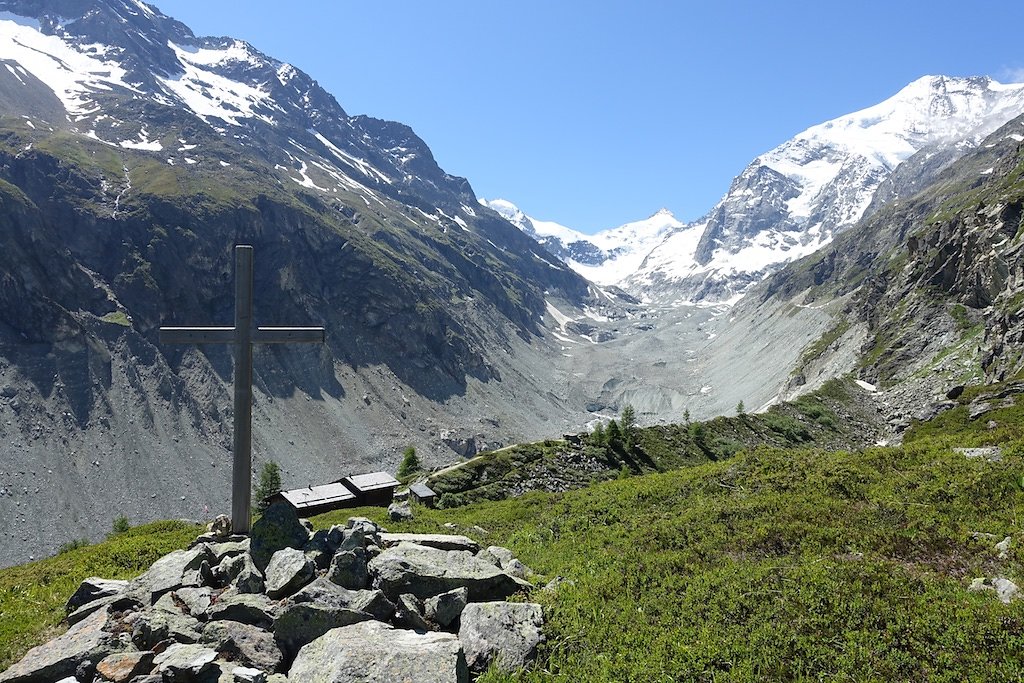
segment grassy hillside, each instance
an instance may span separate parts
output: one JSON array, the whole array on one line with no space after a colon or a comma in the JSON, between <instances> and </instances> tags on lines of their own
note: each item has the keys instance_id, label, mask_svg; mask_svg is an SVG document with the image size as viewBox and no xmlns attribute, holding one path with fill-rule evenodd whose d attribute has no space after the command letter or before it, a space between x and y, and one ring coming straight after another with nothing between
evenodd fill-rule
<instances>
[{"instance_id":1,"label":"grassy hillside","mask_svg":"<svg viewBox=\"0 0 1024 683\"><path fill-rule=\"evenodd\" d=\"M621 476L667 470L726 459L745 449L761 446L783 447L857 448L876 443L883 435L882 421L871 398L849 378L827 382L820 390L789 403L774 406L764 413L721 416L705 422L635 428L632 438L609 439L607 435L581 435L568 441L556 440L511 446L483 454L464 463L431 474L426 482L440 497L440 506L449 508L485 500L499 500L533 490L564 491Z\"/></svg>"},{"instance_id":2,"label":"grassy hillside","mask_svg":"<svg viewBox=\"0 0 1024 683\"><path fill-rule=\"evenodd\" d=\"M607 481L564 493L537 493L445 510L417 509L414 522L387 525L394 530L438 531L449 521L482 543L508 546L545 581L560 575L566 579L555 591L536 591L532 597L546 606L548 639L536 671L510 677L489 673L485 681L584 681L911 680L915 681L1016 680L1024 675L1024 601L1003 605L990 593L969 593L971 578L1002 576L1024 582L1022 516L1024 497L1024 403L1019 401L973 420L957 412L911 431L904 446L853 451L763 446L740 450L727 459ZM29 566L0 571L0 625L17 605L54 616L79 577L119 569L108 559L130 535ZM43 639L57 620L50 618L21 631L4 630L0 666L6 665L31 643ZM1002 445L1002 461L964 457L953 446ZM340 511L313 519L318 528L345 520L353 511ZM1008 556L1001 560L994 545L1008 535L1013 539ZM38 585L41 573L49 573L50 591ZM169 531L161 530L168 549L176 542ZM383 521L383 510L358 510ZM181 543L195 530L179 528Z\"/></svg>"},{"instance_id":3,"label":"grassy hillside","mask_svg":"<svg viewBox=\"0 0 1024 683\"><path fill-rule=\"evenodd\" d=\"M92 576L114 579L130 578L141 573L163 555L188 545L201 530L193 525L170 521L152 523L112 535L104 542L93 545L80 545L74 542L69 543L67 551L40 561L0 570L0 672L20 658L31 647L61 632L61 621L64 617L64 605L83 579Z\"/></svg>"}]
</instances>

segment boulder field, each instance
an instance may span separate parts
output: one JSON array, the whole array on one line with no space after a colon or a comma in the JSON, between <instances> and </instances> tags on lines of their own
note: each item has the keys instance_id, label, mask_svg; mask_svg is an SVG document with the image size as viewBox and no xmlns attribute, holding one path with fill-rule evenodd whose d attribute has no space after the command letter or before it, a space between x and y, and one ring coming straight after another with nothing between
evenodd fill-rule
<instances>
[{"instance_id":1,"label":"boulder field","mask_svg":"<svg viewBox=\"0 0 1024 683\"><path fill-rule=\"evenodd\" d=\"M86 579L67 602L69 631L31 651L0 676L0 683L258 683L296 681L304 683L382 682L465 683L492 665L511 671L530 665L543 638L541 605L505 600L534 588L527 579L532 573L504 547L483 548L466 536L433 534L390 534L369 519L353 517L345 525L315 532L286 505L274 505L254 524L250 537L230 536L222 519L186 549L167 554L134 580Z\"/></svg>"}]
</instances>

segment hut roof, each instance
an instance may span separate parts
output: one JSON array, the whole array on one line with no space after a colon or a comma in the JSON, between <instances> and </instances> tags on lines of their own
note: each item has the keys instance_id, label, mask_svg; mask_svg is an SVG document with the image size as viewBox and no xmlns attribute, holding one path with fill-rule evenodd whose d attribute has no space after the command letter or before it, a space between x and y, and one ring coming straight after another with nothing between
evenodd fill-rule
<instances>
[{"instance_id":1,"label":"hut roof","mask_svg":"<svg viewBox=\"0 0 1024 683\"><path fill-rule=\"evenodd\" d=\"M280 492L282 496L297 509L344 502L355 499L355 495L339 481L327 484Z\"/></svg>"},{"instance_id":2,"label":"hut roof","mask_svg":"<svg viewBox=\"0 0 1024 683\"><path fill-rule=\"evenodd\" d=\"M418 498L426 498L436 496L435 492L424 483L420 482L410 486L410 492Z\"/></svg>"},{"instance_id":3,"label":"hut roof","mask_svg":"<svg viewBox=\"0 0 1024 683\"><path fill-rule=\"evenodd\" d=\"M365 492L388 488L394 488L398 486L399 482L389 474L385 472L374 472L365 474L355 475L351 475L341 480L350 483L354 490L361 492Z\"/></svg>"}]
</instances>

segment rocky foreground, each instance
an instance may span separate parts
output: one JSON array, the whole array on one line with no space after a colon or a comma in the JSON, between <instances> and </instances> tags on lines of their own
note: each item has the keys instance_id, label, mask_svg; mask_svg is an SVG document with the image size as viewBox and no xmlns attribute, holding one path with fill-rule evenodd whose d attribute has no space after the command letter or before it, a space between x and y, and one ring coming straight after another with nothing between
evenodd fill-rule
<instances>
[{"instance_id":1,"label":"rocky foreground","mask_svg":"<svg viewBox=\"0 0 1024 683\"><path fill-rule=\"evenodd\" d=\"M229 536L227 518L221 518L188 549L171 552L130 582L88 578L67 602L69 631L34 650L0 676L2 683L177 683L406 681L413 682L466 682L493 664L510 671L529 665L541 640L542 612L539 604L505 602L508 597L534 587L526 578L531 572L506 549L494 546L484 549L464 535L390 534L367 518L349 518L347 525L315 532L286 505L277 504L254 525L250 537Z\"/></svg>"}]
</instances>

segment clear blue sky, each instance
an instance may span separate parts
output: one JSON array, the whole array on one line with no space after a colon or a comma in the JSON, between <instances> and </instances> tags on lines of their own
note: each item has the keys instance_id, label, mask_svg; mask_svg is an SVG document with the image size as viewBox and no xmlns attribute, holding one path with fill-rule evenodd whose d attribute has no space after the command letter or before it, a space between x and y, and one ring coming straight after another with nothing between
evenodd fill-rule
<instances>
[{"instance_id":1,"label":"clear blue sky","mask_svg":"<svg viewBox=\"0 0 1024 683\"><path fill-rule=\"evenodd\" d=\"M225 35L246 40L266 54L304 70L330 91L349 114L364 114L407 123L429 144L442 169L468 178L479 197L511 199L530 215L590 232L641 219L666 206L682 220L696 219L710 209L748 162L807 127L880 102L923 74L988 75L1004 82L1024 82L1024 2L902 0L741 2L517 0L509 3L490 0L275 0L157 0L154 4L201 35Z\"/></svg>"}]
</instances>

